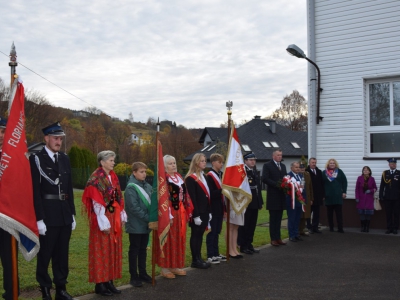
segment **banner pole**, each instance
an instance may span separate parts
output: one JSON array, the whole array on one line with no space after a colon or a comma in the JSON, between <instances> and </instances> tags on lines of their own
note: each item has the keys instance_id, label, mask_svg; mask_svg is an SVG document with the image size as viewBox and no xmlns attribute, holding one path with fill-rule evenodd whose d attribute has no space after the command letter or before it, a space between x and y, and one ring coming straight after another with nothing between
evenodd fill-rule
<instances>
[{"instance_id":1,"label":"banner pole","mask_svg":"<svg viewBox=\"0 0 400 300\"><path fill-rule=\"evenodd\" d=\"M156 248L155 246L156 242L155 230L153 230L152 233L152 286L155 286L156 281L155 280L155 264ZM158 142L159 138L159 134L160 128L159 117L157 122L156 141L155 154L156 160L156 164L158 167L158 154L159 148L158 150L159 144ZM158 175L158 174L154 174L154 176L159 176ZM157 194L158 192L158 186L157 188ZM154 181L154 177L153 176L153 179Z\"/></svg>"},{"instance_id":2,"label":"banner pole","mask_svg":"<svg viewBox=\"0 0 400 300\"><path fill-rule=\"evenodd\" d=\"M227 215L226 220L226 245L227 243L226 250L226 256L228 263L230 259L229 251L230 245L230 200L226 198L227 199L226 204ZM232 101L227 101L226 104L228 111L227 113L228 117L228 143L230 142L231 126L231 119L232 111L231 109L233 105Z\"/></svg>"},{"instance_id":3,"label":"banner pole","mask_svg":"<svg viewBox=\"0 0 400 300\"><path fill-rule=\"evenodd\" d=\"M17 245L16 240L13 235L10 234L11 238L11 245L12 269L12 282L13 288L12 292L14 300L18 300L18 276L17 253ZM9 65L11 69L10 92L10 96L8 106L8 115L9 117L13 99L11 99L12 95L13 85L16 78L16 67L18 64L16 59L17 57L14 42L13 42L11 47L10 56L10 60Z\"/></svg>"}]
</instances>

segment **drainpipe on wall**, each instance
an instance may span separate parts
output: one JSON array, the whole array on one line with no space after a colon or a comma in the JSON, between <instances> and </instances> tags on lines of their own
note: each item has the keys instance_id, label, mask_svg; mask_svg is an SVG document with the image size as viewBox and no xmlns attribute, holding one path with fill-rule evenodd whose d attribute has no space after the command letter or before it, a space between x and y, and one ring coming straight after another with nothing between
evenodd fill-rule
<instances>
[{"instance_id":1,"label":"drainpipe on wall","mask_svg":"<svg viewBox=\"0 0 400 300\"><path fill-rule=\"evenodd\" d=\"M309 63L308 68L309 90L309 106L308 129L309 153L308 152L309 157L316 157L317 153L316 148L316 134L317 126L316 122L317 114L317 105L316 101L317 97L316 80L317 80L316 71L315 67ZM315 0L307 0L307 6L308 24L307 28L308 38L308 56L312 61L316 62L315 45Z\"/></svg>"}]
</instances>

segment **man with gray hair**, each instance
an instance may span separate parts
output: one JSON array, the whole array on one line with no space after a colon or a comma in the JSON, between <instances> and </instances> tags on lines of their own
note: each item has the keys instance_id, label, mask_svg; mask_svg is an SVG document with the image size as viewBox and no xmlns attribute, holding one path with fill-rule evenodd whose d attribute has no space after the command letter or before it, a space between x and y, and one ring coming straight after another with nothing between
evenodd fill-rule
<instances>
[{"instance_id":1,"label":"man with gray hair","mask_svg":"<svg viewBox=\"0 0 400 300\"><path fill-rule=\"evenodd\" d=\"M40 248L37 258L36 278L40 286L43 300L52 300L50 290L52 286L52 281L48 272L50 261L52 262L53 280L56 287L56 300L73 300L72 296L67 293L66 288L67 279L69 271L68 261L69 251L69 243L71 235L71 230L74 230L76 225L74 217L75 211L70 162L66 154L60 152L63 139L65 134L60 125L61 124L57 122L42 129L46 145L37 154L31 155L29 159L31 168L35 210L39 233Z\"/></svg>"}]
</instances>

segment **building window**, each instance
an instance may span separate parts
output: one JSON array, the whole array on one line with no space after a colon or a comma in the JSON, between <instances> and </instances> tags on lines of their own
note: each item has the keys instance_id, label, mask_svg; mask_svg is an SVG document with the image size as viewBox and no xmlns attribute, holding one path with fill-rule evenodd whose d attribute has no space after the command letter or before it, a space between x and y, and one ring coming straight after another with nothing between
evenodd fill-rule
<instances>
[{"instance_id":1,"label":"building window","mask_svg":"<svg viewBox=\"0 0 400 300\"><path fill-rule=\"evenodd\" d=\"M368 142L367 153L372 155L382 153L391 153L395 154L400 152L400 78L392 78L388 79L366 81L366 95L368 99L367 104L368 117L367 124L367 144Z\"/></svg>"},{"instance_id":2,"label":"building window","mask_svg":"<svg viewBox=\"0 0 400 300\"><path fill-rule=\"evenodd\" d=\"M210 147L207 151L209 151L216 147L216 145L214 145Z\"/></svg>"},{"instance_id":3,"label":"building window","mask_svg":"<svg viewBox=\"0 0 400 300\"><path fill-rule=\"evenodd\" d=\"M269 142L271 143L271 144L274 148L278 148L280 146L274 141Z\"/></svg>"},{"instance_id":4,"label":"building window","mask_svg":"<svg viewBox=\"0 0 400 300\"><path fill-rule=\"evenodd\" d=\"M296 142L291 142L292 146L297 149L301 148L300 147Z\"/></svg>"},{"instance_id":5,"label":"building window","mask_svg":"<svg viewBox=\"0 0 400 300\"><path fill-rule=\"evenodd\" d=\"M201 150L200 151L202 152L208 148L210 146L208 145Z\"/></svg>"},{"instance_id":6,"label":"building window","mask_svg":"<svg viewBox=\"0 0 400 300\"><path fill-rule=\"evenodd\" d=\"M270 127L270 124L266 122L265 121L265 125L268 127Z\"/></svg>"},{"instance_id":7,"label":"building window","mask_svg":"<svg viewBox=\"0 0 400 300\"><path fill-rule=\"evenodd\" d=\"M242 144L243 149L246 151L251 151L250 147L246 144Z\"/></svg>"},{"instance_id":8,"label":"building window","mask_svg":"<svg viewBox=\"0 0 400 300\"><path fill-rule=\"evenodd\" d=\"M265 147L270 148L271 146L272 145L268 142L262 142Z\"/></svg>"}]
</instances>

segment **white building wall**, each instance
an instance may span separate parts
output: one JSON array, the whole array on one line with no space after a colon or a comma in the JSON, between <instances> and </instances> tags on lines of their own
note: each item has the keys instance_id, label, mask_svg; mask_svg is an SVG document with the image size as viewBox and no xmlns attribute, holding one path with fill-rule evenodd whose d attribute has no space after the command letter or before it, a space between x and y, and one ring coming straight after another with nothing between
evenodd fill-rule
<instances>
[{"instance_id":1,"label":"white building wall","mask_svg":"<svg viewBox=\"0 0 400 300\"><path fill-rule=\"evenodd\" d=\"M309 140L310 144L316 142L316 156L318 160L318 167L322 169L329 158L335 158L346 175L349 183L348 192L348 198L354 198L354 190L357 176L361 175L362 167L366 165L370 167L379 187L381 172L389 166L383 158L370 160L363 159L367 156L366 147L366 103L364 83L364 78L377 78L389 75L400 75L400 0L309 0L308 6L314 4L315 14L315 61L321 71L321 86L323 90L320 101L320 115L324 119L316 126L310 104L310 125L316 129L316 141ZM309 80L315 78L314 72L309 72ZM312 16L308 15L309 25Z\"/></svg>"}]
</instances>

